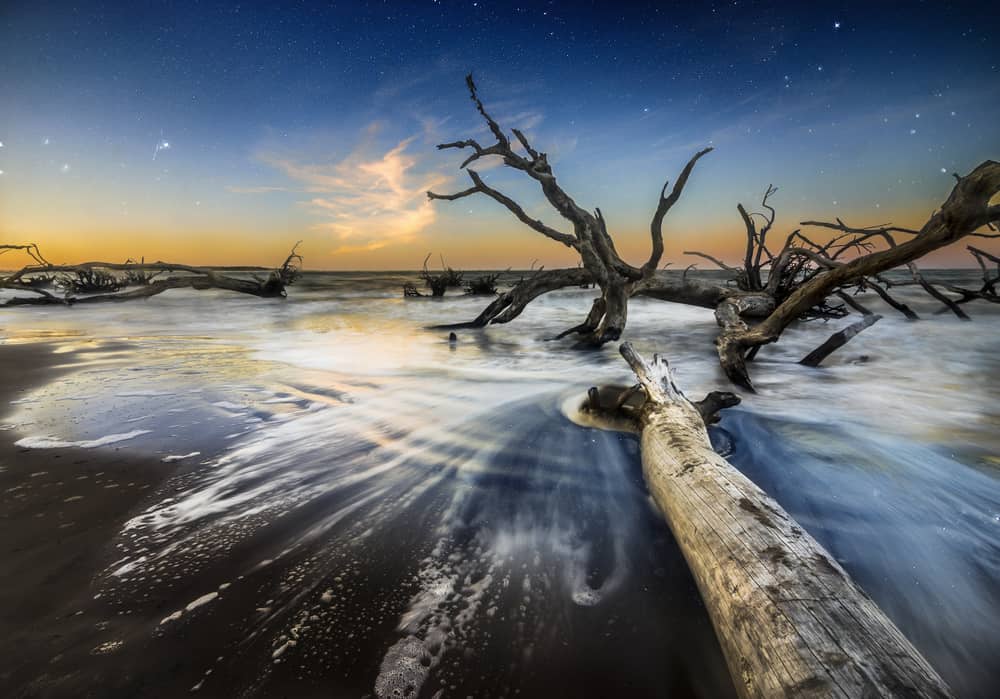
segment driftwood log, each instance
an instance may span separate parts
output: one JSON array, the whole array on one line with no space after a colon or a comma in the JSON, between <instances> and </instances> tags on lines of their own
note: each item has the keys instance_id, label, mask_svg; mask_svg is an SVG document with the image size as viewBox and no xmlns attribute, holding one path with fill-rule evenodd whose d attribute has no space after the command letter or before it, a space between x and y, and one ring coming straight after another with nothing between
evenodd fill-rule
<instances>
[{"instance_id":1,"label":"driftwood log","mask_svg":"<svg viewBox=\"0 0 1000 699\"><path fill-rule=\"evenodd\" d=\"M699 403L690 402L676 386L667 362L657 356L649 363L625 342L620 351L639 378L639 385L611 405L632 405L631 418L641 434L642 472L653 500L669 524L693 574L717 634L738 693L744 697L949 697L951 692L931 666L824 548L792 520L780 505L712 449L705 425L718 410L738 402L731 394L713 394ZM635 401L635 392L643 393L645 401Z\"/></svg>"},{"instance_id":2,"label":"driftwood log","mask_svg":"<svg viewBox=\"0 0 1000 699\"><path fill-rule=\"evenodd\" d=\"M650 223L650 253L639 267L628 262L618 253L606 219L598 207L591 211L577 203L559 184L546 154L536 149L523 132L513 127L508 134L485 108L470 74L465 80L472 101L496 142L484 145L472 138L439 144L438 149L461 149L470 152L461 164L473 186L451 194L427 193L429 199L451 201L478 195L489 197L510 211L524 226L579 253L581 267L574 269L539 270L490 303L475 320L436 328L480 327L513 321L538 296L558 289L595 285L601 290L583 321L556 336L576 336L578 346L597 347L620 338L626 327L629 298L639 296L714 309L720 330L715 343L719 362L730 380L750 391L754 390L747 366L762 346L775 342L788 327L800 321L844 317L853 310L867 316L860 301L844 293L873 292L912 321L917 315L888 291L897 284L883 274L898 267L907 267L914 283L959 317L968 318L960 304L976 299L996 302L995 279L984 272L984 288L977 290L945 288L961 297L953 299L926 280L914 264L919 258L966 236L999 237L997 233L980 230L1000 221L1000 206L990 202L1000 190L1000 163L986 160L966 176L955 175L957 182L943 206L918 230L889 225L860 228L837 222L805 221L799 225L824 229L830 240L812 240L797 229L790 233L780 248L768 240L777 215L770 201L778 188L768 185L761 202L761 211L748 211L741 203L737 207L747 241L740 265L732 265L700 251L684 252L715 264L731 275L727 284L687 278L669 279L657 273L665 250L663 226L666 215L678 201L698 161L713 148L694 153L672 185L664 184ZM565 232L527 214L524 208L468 166L495 158L537 183L544 199L573 232ZM868 318L840 337L844 341L875 322ZM975 256L981 266L992 259L987 253ZM823 350L827 355L840 345L827 344Z\"/></svg>"},{"instance_id":3,"label":"driftwood log","mask_svg":"<svg viewBox=\"0 0 1000 699\"><path fill-rule=\"evenodd\" d=\"M49 305L69 305L127 301L155 296L170 289L189 288L198 290L218 289L268 298L285 297L287 288L299 277L302 259L295 246L280 266L269 271L265 278L252 273L249 279L231 276L217 269L167 262L137 262L130 260L124 263L94 261L75 264L52 264L42 256L37 244L0 246L0 254L12 250L25 251L35 262L5 276L0 276L0 289L25 293L0 302L0 306ZM64 294L54 293L35 281L51 281L58 285L63 280ZM93 284L92 290L80 282L81 278Z\"/></svg>"}]
</instances>

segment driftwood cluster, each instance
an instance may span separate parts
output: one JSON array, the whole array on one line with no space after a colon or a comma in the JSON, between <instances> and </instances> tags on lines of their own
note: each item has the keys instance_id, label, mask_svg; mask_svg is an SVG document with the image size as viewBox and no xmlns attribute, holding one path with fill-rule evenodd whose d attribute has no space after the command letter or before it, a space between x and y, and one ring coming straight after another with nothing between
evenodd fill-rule
<instances>
[{"instance_id":1,"label":"driftwood cluster","mask_svg":"<svg viewBox=\"0 0 1000 699\"><path fill-rule=\"evenodd\" d=\"M497 295L497 283L500 277L500 272L487 273L471 279L465 279L465 273L455 269L445 264L443 257L441 259L441 272L430 271L427 266L431 253L425 257L419 277L423 282L425 287L431 290L431 297L443 297L449 288L463 288L466 295ZM406 283L403 287L404 297L410 298L427 297L412 283Z\"/></svg>"},{"instance_id":2,"label":"driftwood cluster","mask_svg":"<svg viewBox=\"0 0 1000 699\"><path fill-rule=\"evenodd\" d=\"M225 274L215 269L161 261L149 263L130 259L123 263L93 261L77 264L52 264L42 254L38 246L34 243L23 245L0 245L0 254L20 250L32 259L33 263L0 278L0 288L20 293L2 302L0 306L46 305L68 305L123 301L152 297L170 289L187 288L202 290L215 288L267 298L284 297L288 286L300 275L302 259L295 246L280 266L271 270L264 277L252 272L249 279Z\"/></svg>"},{"instance_id":3,"label":"driftwood cluster","mask_svg":"<svg viewBox=\"0 0 1000 699\"><path fill-rule=\"evenodd\" d=\"M732 273L729 283L713 283L684 274L679 279L657 274L664 251L663 220L680 196L698 161L713 149L698 151L685 165L672 188L664 184L650 224L650 254L638 268L620 258L602 210L582 208L558 183L545 153L535 149L521 130L511 129L512 139L484 108L471 75L465 79L474 105L496 142L485 146L472 139L439 144L438 148L471 151L459 167L466 170L473 186L452 194L427 193L430 199L451 201L482 194L506 207L518 220L536 232L579 253L581 265L576 268L540 270L499 295L472 321L450 325L445 328L478 327L515 320L536 297L557 289L594 284L601 290L583 321L557 336L576 336L581 346L595 347L619 339L626 327L629 298L641 295L666 301L713 308L720 328L715 344L720 363L729 379L748 390L754 390L747 366L762 346L775 342L792 323L819 318L842 317L853 311L862 314L861 320L832 338L802 361L813 365L877 319L855 296L870 290L912 320L917 314L892 296L886 272L903 266L909 269L912 281L960 317L967 317L960 305L979 298L995 302L998 274L989 271L987 263L996 263L997 258L976 248L972 251L983 270L984 285L979 289L944 288L960 296L952 299L925 279L914 263L923 256L967 236L1000 237L997 233L982 230L1000 221L1000 206L990 202L1000 189L1000 162L985 161L966 176L955 175L956 185L939 210L918 230L888 225L860 228L837 222L805 221L802 226L836 231L832 240L817 243L797 228L778 247L769 239L776 215L770 200L777 189L769 185L762 199L762 211L750 213L741 205L736 206L745 228L746 246L742 265L730 265L698 251L688 251ZM470 165L492 155L537 183L546 201L573 229L569 234L529 216L517 202L486 183Z\"/></svg>"}]
</instances>

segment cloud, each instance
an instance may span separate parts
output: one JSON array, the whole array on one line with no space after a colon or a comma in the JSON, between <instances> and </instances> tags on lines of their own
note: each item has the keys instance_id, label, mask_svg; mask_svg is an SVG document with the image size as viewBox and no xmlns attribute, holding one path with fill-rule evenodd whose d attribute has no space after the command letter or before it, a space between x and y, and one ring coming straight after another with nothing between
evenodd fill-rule
<instances>
[{"instance_id":1,"label":"cloud","mask_svg":"<svg viewBox=\"0 0 1000 699\"><path fill-rule=\"evenodd\" d=\"M229 185L224 188L229 192L243 194L254 194L289 191L286 187L276 186L241 186Z\"/></svg>"},{"instance_id":2,"label":"cloud","mask_svg":"<svg viewBox=\"0 0 1000 699\"><path fill-rule=\"evenodd\" d=\"M333 252L338 253L375 250L394 242L404 242L415 238L435 221L435 209L426 196L426 191L446 183L449 178L437 173L420 172L418 158L406 150L416 137L404 139L384 153L374 146L373 140L379 129L374 124L365 131L365 137L352 153L340 161L329 164L302 163L294 159L262 156L263 160L304 185L305 191L318 195L302 203L321 219L313 229L328 231L340 245Z\"/></svg>"}]
</instances>

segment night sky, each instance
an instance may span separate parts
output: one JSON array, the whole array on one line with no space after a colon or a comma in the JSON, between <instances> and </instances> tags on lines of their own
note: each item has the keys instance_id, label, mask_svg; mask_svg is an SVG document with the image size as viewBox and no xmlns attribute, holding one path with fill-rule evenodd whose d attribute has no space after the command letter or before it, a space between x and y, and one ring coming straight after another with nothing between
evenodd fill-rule
<instances>
[{"instance_id":1,"label":"night sky","mask_svg":"<svg viewBox=\"0 0 1000 699\"><path fill-rule=\"evenodd\" d=\"M3 242L36 241L54 261L145 256L201 263L272 263L299 238L309 267L339 269L414 268L433 249L458 267L525 267L532 262L576 265L571 252L520 225L500 206L486 198L430 203L422 192L465 189L458 152L433 149L441 141L488 136L465 92L464 73L473 71L487 106L505 127L520 127L549 158L565 188L585 207L601 206L623 253L639 261L648 249L648 222L664 179L673 178L695 150L713 145L666 224L668 261L692 247L732 257L743 240L736 202L754 207L768 182L779 186L777 231L786 232L800 219L843 217L851 224L920 224L950 191L953 171L966 172L984 159L1000 157L1000 8L989 2L747 3L508 2L276 2L221 5L194 2L76 3L3 1L0 10L0 231ZM531 214L557 226L561 223L519 173L479 166L490 183L521 201ZM935 259L943 264L966 261L960 248Z\"/></svg>"}]
</instances>

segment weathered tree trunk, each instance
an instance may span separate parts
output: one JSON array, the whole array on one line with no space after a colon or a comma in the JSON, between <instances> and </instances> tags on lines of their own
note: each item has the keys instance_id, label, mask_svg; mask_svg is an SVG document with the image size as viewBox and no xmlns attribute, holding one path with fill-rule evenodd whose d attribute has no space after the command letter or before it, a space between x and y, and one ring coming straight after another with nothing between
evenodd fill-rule
<instances>
[{"instance_id":1,"label":"weathered tree trunk","mask_svg":"<svg viewBox=\"0 0 1000 699\"><path fill-rule=\"evenodd\" d=\"M739 695L746 697L947 697L951 692L929 664L836 561L771 498L712 449L701 412L676 388L665 360L655 357L651 366L626 343L620 349L639 379L647 398L639 412L643 472L649 491L673 532L693 574L711 618Z\"/></svg>"}]
</instances>

